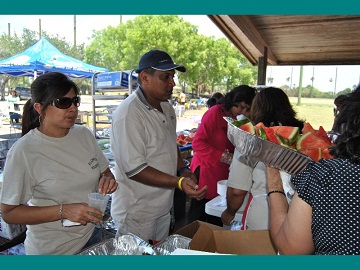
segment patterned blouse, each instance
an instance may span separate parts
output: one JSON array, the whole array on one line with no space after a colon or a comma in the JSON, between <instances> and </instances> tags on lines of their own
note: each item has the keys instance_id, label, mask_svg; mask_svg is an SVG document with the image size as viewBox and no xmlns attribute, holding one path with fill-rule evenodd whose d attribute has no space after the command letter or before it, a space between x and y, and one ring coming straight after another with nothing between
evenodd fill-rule
<instances>
[{"instance_id":1,"label":"patterned blouse","mask_svg":"<svg viewBox=\"0 0 360 270\"><path fill-rule=\"evenodd\" d=\"M291 180L295 186L300 198L312 207L312 232L315 249L315 254L324 254L332 255L339 254L346 255L355 254L360 255L360 165L356 165L345 159L324 159L316 163L312 161L303 172L294 176Z\"/></svg>"}]
</instances>

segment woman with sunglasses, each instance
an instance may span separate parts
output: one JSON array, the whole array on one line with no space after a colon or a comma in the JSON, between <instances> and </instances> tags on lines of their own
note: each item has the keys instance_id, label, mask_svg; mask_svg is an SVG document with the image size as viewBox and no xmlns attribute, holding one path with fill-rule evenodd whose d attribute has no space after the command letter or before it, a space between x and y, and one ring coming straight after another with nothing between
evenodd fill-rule
<instances>
[{"instance_id":1,"label":"woman with sunglasses","mask_svg":"<svg viewBox=\"0 0 360 270\"><path fill-rule=\"evenodd\" d=\"M80 104L79 89L76 84L61 73L53 72L38 77L31 85L31 98L24 106L23 117L22 136L9 150L4 170L1 203L2 218L9 224L27 224L27 233L25 241L25 254L75 254L85 247L95 242L99 236L100 230L95 230L95 222L101 222L102 212L94 208L89 207L87 203L87 195L92 192L111 193L116 190L117 184L109 168L109 163L102 152L90 130L80 125L74 125L78 114L78 108Z\"/></svg>"},{"instance_id":2,"label":"woman with sunglasses","mask_svg":"<svg viewBox=\"0 0 360 270\"><path fill-rule=\"evenodd\" d=\"M236 119L238 115L242 114L247 116L250 112L250 107L256 92L255 88L245 85L241 85L236 87L219 100L217 104L207 110L203 116L199 127L192 142L192 147L194 151L194 155L191 161L190 168L195 174L199 180L199 189L207 185L208 189L204 199L200 200L192 199L188 216L188 222L199 220L217 225L222 227L222 222L220 218L209 215L205 213L205 204L217 196L217 182L228 178L229 166L227 159L231 158L234 151L234 147L227 137L227 122L223 119L224 116Z\"/></svg>"}]
</instances>

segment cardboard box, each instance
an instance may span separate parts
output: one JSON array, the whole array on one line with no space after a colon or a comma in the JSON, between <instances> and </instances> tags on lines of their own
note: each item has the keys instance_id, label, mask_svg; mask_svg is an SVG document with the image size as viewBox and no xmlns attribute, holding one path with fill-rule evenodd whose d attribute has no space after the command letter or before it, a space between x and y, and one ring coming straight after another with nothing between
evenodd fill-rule
<instances>
[{"instance_id":1,"label":"cardboard box","mask_svg":"<svg viewBox=\"0 0 360 270\"><path fill-rule=\"evenodd\" d=\"M195 250L215 253L251 255L276 255L277 252L270 238L270 232L267 230L255 230L233 231L207 223L199 221L196 221L176 231L175 233L192 239L190 243L190 249Z\"/></svg>"},{"instance_id":2,"label":"cardboard box","mask_svg":"<svg viewBox=\"0 0 360 270\"><path fill-rule=\"evenodd\" d=\"M18 236L19 235L26 230L26 225L10 224L6 223L2 218L1 211L0 212L0 237L2 237L11 240Z\"/></svg>"}]
</instances>

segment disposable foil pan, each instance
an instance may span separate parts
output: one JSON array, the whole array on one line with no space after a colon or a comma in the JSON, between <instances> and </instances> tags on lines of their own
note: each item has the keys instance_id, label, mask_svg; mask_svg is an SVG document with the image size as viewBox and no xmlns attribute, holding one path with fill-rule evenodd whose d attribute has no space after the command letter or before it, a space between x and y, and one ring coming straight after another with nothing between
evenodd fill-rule
<instances>
[{"instance_id":1,"label":"disposable foil pan","mask_svg":"<svg viewBox=\"0 0 360 270\"><path fill-rule=\"evenodd\" d=\"M187 249L189 249L189 244L191 240L192 239L176 234L174 234L169 236L164 240L160 242L153 246L153 249L159 254L163 255L167 255L171 253L178 248Z\"/></svg>"},{"instance_id":2,"label":"disposable foil pan","mask_svg":"<svg viewBox=\"0 0 360 270\"><path fill-rule=\"evenodd\" d=\"M86 249L81 251L78 255L110 255L114 253L115 249L114 243L113 242L114 238L110 238L93 245Z\"/></svg>"},{"instance_id":3,"label":"disposable foil pan","mask_svg":"<svg viewBox=\"0 0 360 270\"><path fill-rule=\"evenodd\" d=\"M227 137L233 144L240 153L254 158L266 164L277 168L290 174L297 174L304 170L307 165L313 159L301 153L286 147L279 145L243 130L232 124L234 119L227 117L223 117L228 123Z\"/></svg>"},{"instance_id":4,"label":"disposable foil pan","mask_svg":"<svg viewBox=\"0 0 360 270\"><path fill-rule=\"evenodd\" d=\"M86 249L81 251L78 255L114 255L116 250L116 241L119 239L116 237L114 238L110 238L93 245ZM139 248L139 251L147 255L157 255L150 244L145 241L137 236L129 233L135 240Z\"/></svg>"}]
</instances>

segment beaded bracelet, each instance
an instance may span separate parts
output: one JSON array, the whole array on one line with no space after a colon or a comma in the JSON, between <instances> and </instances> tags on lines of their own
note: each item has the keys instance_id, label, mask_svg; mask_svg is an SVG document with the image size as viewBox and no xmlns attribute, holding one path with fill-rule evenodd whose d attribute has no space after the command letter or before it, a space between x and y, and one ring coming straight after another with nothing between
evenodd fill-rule
<instances>
[{"instance_id":1,"label":"beaded bracelet","mask_svg":"<svg viewBox=\"0 0 360 270\"><path fill-rule=\"evenodd\" d=\"M63 208L63 204L61 204L59 209L59 213L61 224L63 224L63 219L62 214Z\"/></svg>"},{"instance_id":2,"label":"beaded bracelet","mask_svg":"<svg viewBox=\"0 0 360 270\"><path fill-rule=\"evenodd\" d=\"M286 198L286 195L284 191L278 190L275 190L268 192L267 196L269 197L270 194L275 193L280 193L284 195Z\"/></svg>"},{"instance_id":3,"label":"beaded bracelet","mask_svg":"<svg viewBox=\"0 0 360 270\"><path fill-rule=\"evenodd\" d=\"M184 177L180 177L182 178L179 178L178 183L178 188L181 190L183 190L181 185L183 180L184 180Z\"/></svg>"},{"instance_id":4,"label":"beaded bracelet","mask_svg":"<svg viewBox=\"0 0 360 270\"><path fill-rule=\"evenodd\" d=\"M188 166L186 166L182 167L179 171L179 174L182 175L185 170L190 170Z\"/></svg>"}]
</instances>

